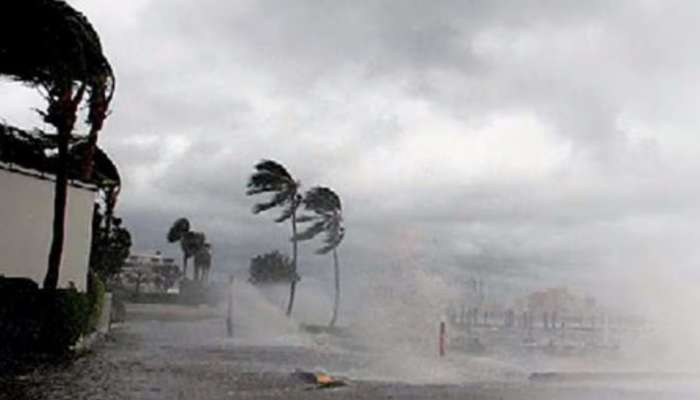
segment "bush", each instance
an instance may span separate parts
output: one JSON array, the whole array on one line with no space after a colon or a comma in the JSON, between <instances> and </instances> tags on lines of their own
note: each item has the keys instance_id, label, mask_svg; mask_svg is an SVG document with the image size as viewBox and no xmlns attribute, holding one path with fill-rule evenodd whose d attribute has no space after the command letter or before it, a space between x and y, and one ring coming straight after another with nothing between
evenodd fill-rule
<instances>
[{"instance_id":1,"label":"bush","mask_svg":"<svg viewBox=\"0 0 700 400\"><path fill-rule=\"evenodd\" d=\"M58 354L68 352L81 336L93 331L98 323L104 301L105 288L100 279L93 275L88 282L88 293L81 293L74 289L60 289L53 291L40 290L32 280L16 278L0 278L0 357L10 357L32 352Z\"/></svg>"},{"instance_id":2,"label":"bush","mask_svg":"<svg viewBox=\"0 0 700 400\"><path fill-rule=\"evenodd\" d=\"M37 342L41 327L40 319L38 313L41 308L40 299L40 291L36 283L28 279L20 278L6 278L0 277L0 358L9 358L11 354L20 354L30 351Z\"/></svg>"},{"instance_id":3,"label":"bush","mask_svg":"<svg viewBox=\"0 0 700 400\"><path fill-rule=\"evenodd\" d=\"M299 275L294 270L294 266L289 256L281 253L277 250L257 256L251 259L249 270L249 282L255 285L277 284L284 283L289 283L300 280Z\"/></svg>"},{"instance_id":4,"label":"bush","mask_svg":"<svg viewBox=\"0 0 700 400\"><path fill-rule=\"evenodd\" d=\"M50 353L63 353L69 351L79 338L88 331L91 310L88 296L73 289L58 289L60 290L42 292L42 302L44 306L41 313L41 330L39 338L38 349L43 352Z\"/></svg>"}]
</instances>

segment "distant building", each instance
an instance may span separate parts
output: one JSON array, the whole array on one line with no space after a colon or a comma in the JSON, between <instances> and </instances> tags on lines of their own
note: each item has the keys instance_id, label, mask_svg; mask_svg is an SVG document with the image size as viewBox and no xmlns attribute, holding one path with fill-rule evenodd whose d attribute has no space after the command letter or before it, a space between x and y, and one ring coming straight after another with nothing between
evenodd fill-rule
<instances>
[{"instance_id":1,"label":"distant building","mask_svg":"<svg viewBox=\"0 0 700 400\"><path fill-rule=\"evenodd\" d=\"M539 316L543 313L554 313L561 318L589 318L600 312L600 308L597 305L594 297L583 297L577 296L572 293L565 287L549 288L532 292L520 300L516 301L516 309L523 311L527 311Z\"/></svg>"},{"instance_id":2,"label":"distant building","mask_svg":"<svg viewBox=\"0 0 700 400\"><path fill-rule=\"evenodd\" d=\"M532 312L550 312L567 313L578 307L579 300L570 293L567 288L550 288L543 290L534 292L529 295L527 299L528 307Z\"/></svg>"},{"instance_id":3,"label":"distant building","mask_svg":"<svg viewBox=\"0 0 700 400\"><path fill-rule=\"evenodd\" d=\"M168 289L163 287L167 284L161 281L164 271L169 271L175 275L179 274L179 267L175 262L174 258L163 256L159 250L152 252L131 253L126 259L120 275L120 280L122 285L132 290L144 293L149 292L162 292Z\"/></svg>"}]
</instances>

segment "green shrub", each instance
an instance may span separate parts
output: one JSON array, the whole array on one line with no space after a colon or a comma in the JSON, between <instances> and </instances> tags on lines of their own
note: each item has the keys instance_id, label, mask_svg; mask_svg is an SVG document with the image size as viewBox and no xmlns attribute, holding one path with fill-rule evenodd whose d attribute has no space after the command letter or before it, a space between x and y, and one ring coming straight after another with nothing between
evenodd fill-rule
<instances>
[{"instance_id":1,"label":"green shrub","mask_svg":"<svg viewBox=\"0 0 700 400\"><path fill-rule=\"evenodd\" d=\"M43 352L50 353L63 353L68 351L87 330L90 317L90 303L87 295L79 292L74 289L58 289L60 290L42 292L43 308L41 314L41 330L39 338L38 349Z\"/></svg>"},{"instance_id":2,"label":"green shrub","mask_svg":"<svg viewBox=\"0 0 700 400\"><path fill-rule=\"evenodd\" d=\"M104 285L97 279L90 279L88 293L81 293L74 289L61 289L53 291L40 290L36 284L15 278L0 278L0 358L6 358L31 352L40 352L58 354L68 352L81 336L94 330L103 306L104 298Z\"/></svg>"},{"instance_id":3,"label":"green shrub","mask_svg":"<svg viewBox=\"0 0 700 400\"><path fill-rule=\"evenodd\" d=\"M74 289L60 289L53 291L40 290L36 284L26 279L0 277L0 356L5 358L31 352L38 352L58 354L67 352L81 337L95 330L104 306L105 286L95 274L88 279L88 293L81 293Z\"/></svg>"},{"instance_id":4,"label":"green shrub","mask_svg":"<svg viewBox=\"0 0 700 400\"><path fill-rule=\"evenodd\" d=\"M14 354L20 354L28 352L35 346L41 327L39 313L41 309L40 298L40 291L36 283L28 279L0 277L0 358L10 358Z\"/></svg>"}]
</instances>

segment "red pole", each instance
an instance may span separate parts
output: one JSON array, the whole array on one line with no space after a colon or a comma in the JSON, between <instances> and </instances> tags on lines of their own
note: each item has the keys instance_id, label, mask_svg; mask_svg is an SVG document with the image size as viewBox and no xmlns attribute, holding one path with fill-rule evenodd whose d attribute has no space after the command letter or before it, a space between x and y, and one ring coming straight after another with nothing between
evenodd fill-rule
<instances>
[{"instance_id":1,"label":"red pole","mask_svg":"<svg viewBox=\"0 0 700 400\"><path fill-rule=\"evenodd\" d=\"M445 348L446 330L446 326L444 321L441 321L439 327L439 356L441 357L445 356Z\"/></svg>"}]
</instances>

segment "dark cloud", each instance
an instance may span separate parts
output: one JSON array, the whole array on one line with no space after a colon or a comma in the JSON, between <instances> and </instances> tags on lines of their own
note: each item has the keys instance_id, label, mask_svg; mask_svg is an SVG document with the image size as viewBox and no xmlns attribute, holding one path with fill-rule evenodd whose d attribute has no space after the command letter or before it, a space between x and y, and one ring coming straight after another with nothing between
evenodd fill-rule
<instances>
[{"instance_id":1,"label":"dark cloud","mask_svg":"<svg viewBox=\"0 0 700 400\"><path fill-rule=\"evenodd\" d=\"M108 5L76 0L98 29L118 76L117 97L101 141L120 165L126 183L119 210L136 235L136 248L164 248L176 255L178 247L164 244L164 233L175 218L186 216L211 236L221 268L242 269L255 253L288 246L288 226L272 224L273 215L254 216L249 212L255 200L244 195L244 185L255 161L269 157L283 162L307 188L320 183L337 189L344 201L349 236L341 249L346 269L358 272L348 285L361 287L364 274L395 263L431 267L459 280L474 274L488 274L504 284L553 285L572 280L580 283L616 269L632 275L645 247L684 255L678 264L692 264L696 259L692 222L698 215L698 190L690 183L698 170L698 143L693 134L700 125L696 112L699 60L693 39L699 28L697 7L690 2L562 1L376 1L340 3L329 1L129 1ZM12 86L12 99L0 97L0 108L10 121L35 122L37 117L27 110L39 100ZM312 255L313 245L303 244L303 273L327 273L325 260Z\"/></svg>"}]
</instances>

